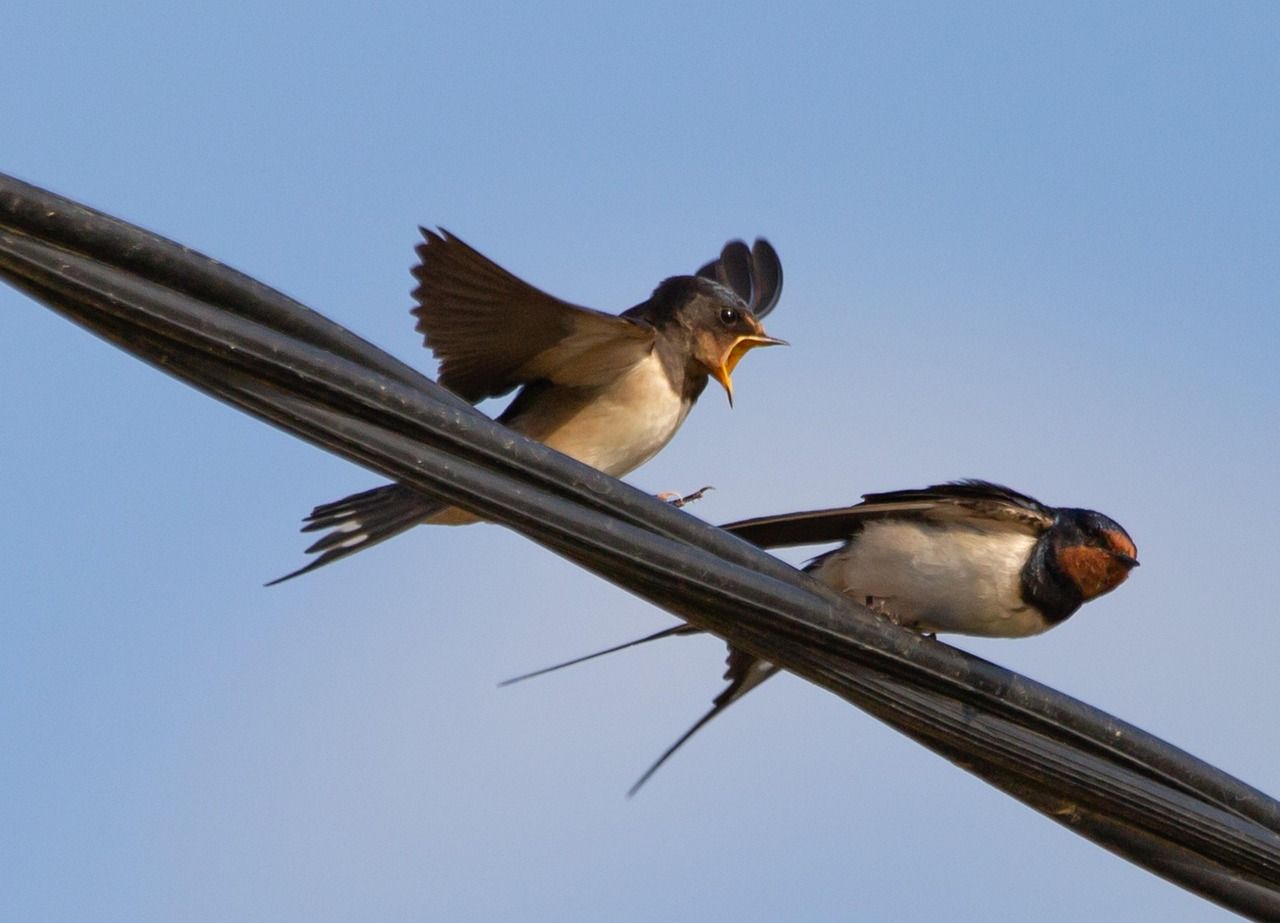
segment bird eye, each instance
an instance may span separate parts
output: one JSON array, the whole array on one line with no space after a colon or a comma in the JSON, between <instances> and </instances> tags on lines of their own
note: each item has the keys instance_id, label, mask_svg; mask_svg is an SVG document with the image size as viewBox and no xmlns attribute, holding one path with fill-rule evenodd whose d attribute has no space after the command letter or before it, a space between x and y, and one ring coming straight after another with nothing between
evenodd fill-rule
<instances>
[{"instance_id":1,"label":"bird eye","mask_svg":"<svg viewBox=\"0 0 1280 923\"><path fill-rule=\"evenodd\" d=\"M728 308L720 310L719 317L722 323L727 326L738 323L741 318L740 312L735 309Z\"/></svg>"}]
</instances>

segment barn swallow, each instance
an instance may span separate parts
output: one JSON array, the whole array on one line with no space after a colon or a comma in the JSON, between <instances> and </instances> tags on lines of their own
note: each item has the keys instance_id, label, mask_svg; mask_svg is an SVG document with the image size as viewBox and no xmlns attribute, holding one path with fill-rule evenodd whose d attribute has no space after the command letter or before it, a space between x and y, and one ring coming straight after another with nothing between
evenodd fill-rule
<instances>
[{"instance_id":1,"label":"barn swallow","mask_svg":"<svg viewBox=\"0 0 1280 923\"><path fill-rule=\"evenodd\" d=\"M440 363L438 382L472 403L520 389L498 420L512 429L618 478L652 458L670 441L711 378L720 384L733 405L732 371L751 348L785 343L766 334L760 320L774 308L781 294L782 270L775 249L761 238L751 247L734 240L696 274L665 279L647 300L617 316L563 302L511 274L448 232L423 229L414 269L417 330ZM268 584L277 584L374 545L421 523L464 525L479 518L394 482L316 507L304 522L303 532L328 531L306 551L319 556L305 566Z\"/></svg>"},{"instance_id":2,"label":"barn swallow","mask_svg":"<svg viewBox=\"0 0 1280 923\"><path fill-rule=\"evenodd\" d=\"M1050 507L1014 490L984 481L966 480L926 488L864 495L862 503L847 507L762 517L728 524L722 527L764 549L841 541L841 546L811 560L804 571L895 623L920 632L1015 638L1037 635L1063 622L1085 603L1118 587L1138 564L1136 546L1122 527L1103 514L1083 509ZM730 645L725 676L729 684L715 699L711 709L658 758L630 790L633 795L675 751L719 713L778 671L778 667ZM507 681L513 682L662 637L699 632L684 623L638 640Z\"/></svg>"}]
</instances>

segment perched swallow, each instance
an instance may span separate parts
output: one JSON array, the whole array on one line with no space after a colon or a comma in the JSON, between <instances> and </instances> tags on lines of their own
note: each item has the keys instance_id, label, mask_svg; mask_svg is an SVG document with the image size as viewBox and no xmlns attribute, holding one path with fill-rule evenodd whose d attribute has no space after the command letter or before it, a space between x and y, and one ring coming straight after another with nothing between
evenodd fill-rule
<instances>
[{"instance_id":1,"label":"perched swallow","mask_svg":"<svg viewBox=\"0 0 1280 923\"><path fill-rule=\"evenodd\" d=\"M1085 603L1118 587L1138 563L1135 544L1122 527L1105 515L1086 509L1049 507L1021 493L986 481L968 480L913 490L868 494L855 506L763 517L727 524L723 528L763 548L842 542L841 546L810 561L804 571L895 623L921 632L1016 638L1035 635L1061 624ZM729 681L708 712L658 758L628 793L633 795L680 746L719 713L779 670L777 666L730 646L725 677ZM699 633L697 628L682 624L644 638L507 681L514 682L631 646L674 635Z\"/></svg>"},{"instance_id":2,"label":"perched swallow","mask_svg":"<svg viewBox=\"0 0 1280 923\"><path fill-rule=\"evenodd\" d=\"M420 229L425 240L415 248L420 261L414 268L417 330L440 363L438 382L472 403L521 389L498 420L510 428L618 478L653 457L672 439L711 377L733 398L732 372L744 354L753 348L784 343L766 334L760 322L778 303L783 274L775 249L761 238L750 249L741 240L727 243L718 259L705 264L696 276L676 276L663 281L647 300L617 316L570 304L545 293L509 273L448 232ZM421 523L465 525L478 518L394 482L314 508L302 531L329 531L306 550L318 558L268 585L290 579L378 543Z\"/></svg>"}]
</instances>

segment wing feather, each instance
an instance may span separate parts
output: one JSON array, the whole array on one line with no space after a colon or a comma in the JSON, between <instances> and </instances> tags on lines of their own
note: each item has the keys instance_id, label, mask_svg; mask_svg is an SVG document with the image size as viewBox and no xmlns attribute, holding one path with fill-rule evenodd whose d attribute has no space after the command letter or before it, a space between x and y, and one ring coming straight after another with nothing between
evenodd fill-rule
<instances>
[{"instance_id":1,"label":"wing feather","mask_svg":"<svg viewBox=\"0 0 1280 923\"><path fill-rule=\"evenodd\" d=\"M420 262L414 268L417 329L440 362L439 382L469 401L502 395L527 382L543 379L571 386L598 385L642 360L652 350L657 332L650 324L570 304L527 284L443 229L434 231L422 228L423 242L416 247Z\"/></svg>"},{"instance_id":2,"label":"wing feather","mask_svg":"<svg viewBox=\"0 0 1280 923\"><path fill-rule=\"evenodd\" d=\"M750 249L742 240L730 241L724 245L720 257L705 264L698 271L696 275L716 281L729 288L743 300L757 319L762 319L773 310L780 298L783 280L782 267L776 251L766 239L758 237Z\"/></svg>"},{"instance_id":3,"label":"wing feather","mask_svg":"<svg viewBox=\"0 0 1280 923\"><path fill-rule=\"evenodd\" d=\"M726 524L723 528L763 548L827 543L847 539L870 521L887 517L914 518L939 522L965 523L988 529L1001 529L1038 535L1052 525L1055 512L1034 499L1005 487L984 481L969 480L937 485L922 489L866 494L862 503L851 506L762 517Z\"/></svg>"}]
</instances>

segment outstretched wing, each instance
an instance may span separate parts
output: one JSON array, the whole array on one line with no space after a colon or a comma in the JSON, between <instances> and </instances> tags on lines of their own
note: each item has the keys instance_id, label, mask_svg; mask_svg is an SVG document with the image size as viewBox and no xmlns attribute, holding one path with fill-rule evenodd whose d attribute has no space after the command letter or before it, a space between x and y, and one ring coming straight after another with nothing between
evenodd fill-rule
<instances>
[{"instance_id":1,"label":"outstretched wing","mask_svg":"<svg viewBox=\"0 0 1280 923\"><path fill-rule=\"evenodd\" d=\"M653 348L656 332L650 324L566 303L524 282L443 229L436 231L420 228L424 241L416 249L420 262L412 271L419 284L412 293L420 305L412 311L427 346L440 361L439 382L470 402L502 395L527 382L543 379L571 386L588 386L601 383L643 359Z\"/></svg>"},{"instance_id":2,"label":"outstretched wing","mask_svg":"<svg viewBox=\"0 0 1280 923\"><path fill-rule=\"evenodd\" d=\"M743 300L757 319L761 319L773 310L780 298L783 280L782 266L776 251L766 239L758 238L750 249L739 239L725 244L718 259L709 262L700 268L697 275L717 281L729 288Z\"/></svg>"},{"instance_id":3,"label":"outstretched wing","mask_svg":"<svg viewBox=\"0 0 1280 923\"><path fill-rule=\"evenodd\" d=\"M921 489L867 494L861 503L851 506L762 517L727 524L721 527L763 548L826 543L845 540L860 530L868 522L885 518L911 518L944 522L965 522L988 529L1002 529L1036 535L1052 526L1054 511L1030 497L1002 486L979 480L964 480Z\"/></svg>"}]
</instances>

